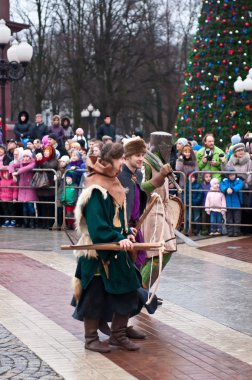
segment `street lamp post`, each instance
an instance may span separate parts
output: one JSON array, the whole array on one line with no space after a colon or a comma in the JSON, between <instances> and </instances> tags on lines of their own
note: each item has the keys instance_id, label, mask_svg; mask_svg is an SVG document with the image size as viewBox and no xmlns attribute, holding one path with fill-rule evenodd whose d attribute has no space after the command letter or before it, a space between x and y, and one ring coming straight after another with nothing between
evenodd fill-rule
<instances>
[{"instance_id":1,"label":"street lamp post","mask_svg":"<svg viewBox=\"0 0 252 380\"><path fill-rule=\"evenodd\" d=\"M1 97L2 126L2 137L4 144L6 141L6 135L5 126L6 122L5 99L5 87L7 82L15 81L22 79L25 75L27 66L31 59L33 54L33 50L32 46L27 43L25 39L22 39L20 44L15 40L13 40L11 46L7 51L7 57L8 61L5 60L4 50L9 43L11 39L11 30L6 26L6 22L2 19L0 21L0 48L1 52L0 67L0 75Z\"/></svg>"},{"instance_id":2,"label":"street lamp post","mask_svg":"<svg viewBox=\"0 0 252 380\"><path fill-rule=\"evenodd\" d=\"M100 116L100 112L99 109L95 109L93 105L90 103L87 108L82 110L81 115L81 117L86 118L88 118L88 137L90 140L92 133L93 129L95 129L97 120ZM94 119L94 124L93 122ZM92 128L93 127L95 128Z\"/></svg>"},{"instance_id":3,"label":"street lamp post","mask_svg":"<svg viewBox=\"0 0 252 380\"><path fill-rule=\"evenodd\" d=\"M246 96L246 98L242 98L242 102L249 105L249 110L251 114L250 121L246 123L248 123L251 127L252 121L252 67L249 71L247 76L245 80L241 80L243 79L239 76L235 82L234 83L234 89L236 93L240 93L247 92L249 93L249 100Z\"/></svg>"}]
</instances>

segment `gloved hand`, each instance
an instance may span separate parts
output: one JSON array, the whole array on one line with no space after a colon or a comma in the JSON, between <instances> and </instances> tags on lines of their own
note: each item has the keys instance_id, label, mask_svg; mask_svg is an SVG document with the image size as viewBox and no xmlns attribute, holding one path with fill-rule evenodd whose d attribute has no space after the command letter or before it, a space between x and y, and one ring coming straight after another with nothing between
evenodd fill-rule
<instances>
[{"instance_id":1,"label":"gloved hand","mask_svg":"<svg viewBox=\"0 0 252 380\"><path fill-rule=\"evenodd\" d=\"M168 163L164 165L163 165L160 170L160 174L165 177L171 173L172 173L173 170L172 169L170 164Z\"/></svg>"}]
</instances>

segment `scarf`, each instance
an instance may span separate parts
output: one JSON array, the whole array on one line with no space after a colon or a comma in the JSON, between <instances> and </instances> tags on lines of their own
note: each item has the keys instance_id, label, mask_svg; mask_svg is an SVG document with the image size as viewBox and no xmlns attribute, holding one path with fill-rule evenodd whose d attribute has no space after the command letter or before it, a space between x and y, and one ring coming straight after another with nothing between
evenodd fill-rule
<instances>
[{"instance_id":1,"label":"scarf","mask_svg":"<svg viewBox=\"0 0 252 380\"><path fill-rule=\"evenodd\" d=\"M119 207L123 207L126 198L125 191L117 177L118 174L113 167L111 163L103 162L97 157L93 156L89 156L87 159L87 166L90 172L86 178L85 187L89 187L93 185L98 185L106 189L111 196L115 202Z\"/></svg>"}]
</instances>

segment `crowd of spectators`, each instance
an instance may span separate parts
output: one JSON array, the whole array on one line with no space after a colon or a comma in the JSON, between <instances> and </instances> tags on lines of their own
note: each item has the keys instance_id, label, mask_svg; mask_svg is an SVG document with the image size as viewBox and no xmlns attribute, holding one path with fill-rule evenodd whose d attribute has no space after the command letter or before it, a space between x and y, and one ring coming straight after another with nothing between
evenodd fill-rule
<instances>
[{"instance_id":1,"label":"crowd of spectators","mask_svg":"<svg viewBox=\"0 0 252 380\"><path fill-rule=\"evenodd\" d=\"M178 175L181 188L185 190L186 196L185 198L182 193L182 199L186 206L187 211L186 232L189 233L207 235L217 235L226 234L229 236L238 236L243 232L250 232L249 226L241 228L241 224L249 224L252 204L252 139L250 134L248 133L242 138L239 134L232 136L231 140L224 151L215 145L215 140L213 135L209 133L204 136L201 147L196 141L190 141L183 137L178 139L176 143L176 148L177 154L175 167L176 171L183 172L185 175ZM189 231L189 207L191 206L191 213L192 231Z\"/></svg>"},{"instance_id":2,"label":"crowd of spectators","mask_svg":"<svg viewBox=\"0 0 252 380\"><path fill-rule=\"evenodd\" d=\"M28 111L21 111L18 116L18 120L14 127L14 138L8 139L6 145L0 143L0 223L2 227L11 227L22 226L28 228L52 228L55 214L55 197L57 193L57 216L59 225L63 224L63 207L65 207L67 224L71 228L73 224L73 211L78 195L78 187L83 186L86 170L86 156L92 154L98 156L103 144L111 142L114 138L114 126L104 129L113 136L102 134L101 128L97 129L102 140L92 139L88 142L83 129L78 127L74 132L69 118L54 115L52 119L52 125L48 127L43 123L41 114L36 114L34 123L30 123ZM107 115L105 120L110 123Z\"/></svg>"},{"instance_id":3,"label":"crowd of spectators","mask_svg":"<svg viewBox=\"0 0 252 380\"><path fill-rule=\"evenodd\" d=\"M86 171L86 159L88 155L99 156L103 145L115 141L115 129L108 114L104 118L104 122L97 130L97 138L88 140L82 128L77 128L74 133L69 117L53 116L51 126L47 126L43 123L41 114L36 114L34 123L30 123L28 111L21 111L18 116L18 120L14 127L14 138L8 140L6 146L0 142L0 221L1 227L10 227L21 226L33 228L52 228L55 216L55 198L57 194L57 216L58 224L62 225L63 221L64 209L68 227L73 228L73 213L79 192L83 188ZM226 233L230 236L238 236L243 232L249 231L245 227L241 230L240 224L248 224L250 212L252 205L252 138L248 132L242 139L239 134L232 136L230 143L224 151L215 145L215 140L213 134L205 134L201 146L195 140L189 140L184 137L179 138L173 147L171 161L174 170L183 174L178 175L179 186L184 190L180 196L185 205L186 211L185 229L187 234L218 235ZM189 228L189 215L191 214L192 232ZM176 191L171 183L171 193ZM36 168L38 172L35 177Z\"/></svg>"}]
</instances>

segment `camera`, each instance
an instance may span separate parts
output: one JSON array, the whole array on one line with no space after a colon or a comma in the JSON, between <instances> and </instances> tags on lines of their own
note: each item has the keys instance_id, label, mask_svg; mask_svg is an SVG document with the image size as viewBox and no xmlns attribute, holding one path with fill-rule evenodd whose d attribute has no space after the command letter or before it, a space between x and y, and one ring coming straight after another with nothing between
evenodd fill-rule
<instances>
[{"instance_id":1,"label":"camera","mask_svg":"<svg viewBox=\"0 0 252 380\"><path fill-rule=\"evenodd\" d=\"M206 149L205 152L205 156L207 160L208 161L212 161L213 155L213 153L211 149Z\"/></svg>"},{"instance_id":2,"label":"camera","mask_svg":"<svg viewBox=\"0 0 252 380\"><path fill-rule=\"evenodd\" d=\"M219 158L223 158L225 155L226 154L220 153L219 156Z\"/></svg>"}]
</instances>

